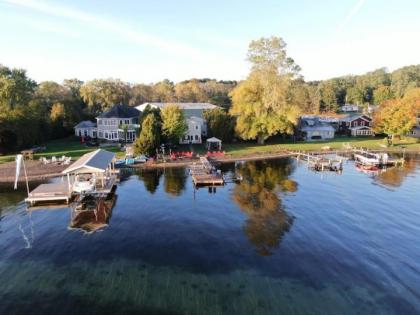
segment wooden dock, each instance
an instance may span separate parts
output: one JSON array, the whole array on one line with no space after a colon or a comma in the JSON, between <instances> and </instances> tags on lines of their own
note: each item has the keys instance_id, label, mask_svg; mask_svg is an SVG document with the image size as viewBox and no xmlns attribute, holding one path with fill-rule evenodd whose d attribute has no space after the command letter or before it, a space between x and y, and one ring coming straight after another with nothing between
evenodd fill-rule
<instances>
[{"instance_id":1,"label":"wooden dock","mask_svg":"<svg viewBox=\"0 0 420 315\"><path fill-rule=\"evenodd\" d=\"M377 167L381 168L389 166L398 166L403 165L405 161L404 158L393 158L389 156L387 152L373 152L366 149L361 148L359 149L353 149L352 151L354 160L359 164L363 166L368 166Z\"/></svg>"},{"instance_id":2,"label":"wooden dock","mask_svg":"<svg viewBox=\"0 0 420 315\"><path fill-rule=\"evenodd\" d=\"M332 152L328 152L320 154L313 154L297 151L299 152L290 152L298 161L301 160L307 162L309 168L315 171L331 171L341 173L343 169L343 163L347 158L340 156L337 154L334 155Z\"/></svg>"},{"instance_id":3,"label":"wooden dock","mask_svg":"<svg viewBox=\"0 0 420 315\"><path fill-rule=\"evenodd\" d=\"M68 204L72 197L72 194L67 182L58 183L42 184L40 185L32 191L31 191L25 201L33 205L37 203L60 202L64 202Z\"/></svg>"},{"instance_id":4,"label":"wooden dock","mask_svg":"<svg viewBox=\"0 0 420 315\"><path fill-rule=\"evenodd\" d=\"M189 167L193 183L196 186L209 186L224 185L225 183L224 177L220 171L216 171L215 168L209 160L205 157L200 157L200 164L194 164Z\"/></svg>"}]
</instances>

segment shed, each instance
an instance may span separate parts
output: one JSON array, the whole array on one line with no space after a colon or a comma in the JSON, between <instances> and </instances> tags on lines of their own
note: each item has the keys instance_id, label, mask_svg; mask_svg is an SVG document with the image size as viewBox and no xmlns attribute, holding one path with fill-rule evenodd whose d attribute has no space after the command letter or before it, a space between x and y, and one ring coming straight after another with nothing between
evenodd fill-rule
<instances>
[{"instance_id":1,"label":"shed","mask_svg":"<svg viewBox=\"0 0 420 315\"><path fill-rule=\"evenodd\" d=\"M221 150L222 146L222 141L219 139L215 137L213 137L206 140L206 146L207 150L215 150L213 149Z\"/></svg>"}]
</instances>

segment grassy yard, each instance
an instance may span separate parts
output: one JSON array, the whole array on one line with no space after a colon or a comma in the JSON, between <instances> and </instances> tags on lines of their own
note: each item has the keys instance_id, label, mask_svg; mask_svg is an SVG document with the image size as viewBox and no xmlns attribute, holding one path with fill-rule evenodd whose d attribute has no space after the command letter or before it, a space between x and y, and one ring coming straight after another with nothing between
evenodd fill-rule
<instances>
[{"instance_id":1,"label":"grassy yard","mask_svg":"<svg viewBox=\"0 0 420 315\"><path fill-rule=\"evenodd\" d=\"M264 145L259 145L254 142L243 142L232 144L223 144L223 150L234 157L240 157L254 154L269 153L274 153L289 150L317 151L326 146L336 149L342 149L347 144L356 147L362 147L372 149L384 149L385 142L383 138L357 137L348 138L347 137L333 139L328 141L299 142L295 143L277 140L273 140ZM73 137L51 141L45 144L46 151L35 154L35 160L42 156L50 158L52 156L61 157L62 155L69 156L73 158L77 158L86 153L98 149L95 147L88 147ZM400 150L403 146L408 150L420 150L420 144L414 138L404 138L389 149ZM202 145L196 145L192 146L186 145L179 146L179 151L188 151L192 148L194 152L202 154L206 151ZM103 148L116 153L118 158L122 157L124 153L120 151L117 145ZM15 155L0 156L0 163L14 161Z\"/></svg>"},{"instance_id":2,"label":"grassy yard","mask_svg":"<svg viewBox=\"0 0 420 315\"><path fill-rule=\"evenodd\" d=\"M227 153L239 157L253 154L264 153L274 153L287 150L298 151L296 150L307 151L317 151L327 146L333 149L343 149L344 145L348 144L354 147L362 147L372 149L384 149L386 143L383 138L359 137L345 137L341 138L336 138L329 141L296 142L298 143L288 142L281 142L273 143L269 142L264 145L259 145L254 142L250 142L233 144L224 144L223 149ZM420 143L417 143L415 139L410 138L406 138L401 140L389 149L401 150L403 146L408 150L420 150Z\"/></svg>"},{"instance_id":3,"label":"grassy yard","mask_svg":"<svg viewBox=\"0 0 420 315\"><path fill-rule=\"evenodd\" d=\"M60 157L64 155L66 156L70 156L75 159L83 155L84 154L97 149L97 147L89 147L84 144L80 143L80 141L73 137L68 138L55 140L50 141L45 144L46 150L42 152L34 154L34 159L37 159L43 156L44 157L50 158L53 156ZM11 161L15 160L15 154L0 156L0 163ZM124 155L123 154L116 145L114 146L104 148L109 151L116 152L118 156Z\"/></svg>"}]
</instances>

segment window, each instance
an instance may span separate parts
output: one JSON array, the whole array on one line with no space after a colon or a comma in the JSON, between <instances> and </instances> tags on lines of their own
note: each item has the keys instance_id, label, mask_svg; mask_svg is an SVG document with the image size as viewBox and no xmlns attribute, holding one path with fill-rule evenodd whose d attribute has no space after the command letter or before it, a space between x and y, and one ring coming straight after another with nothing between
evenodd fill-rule
<instances>
[{"instance_id":1,"label":"window","mask_svg":"<svg viewBox=\"0 0 420 315\"><path fill-rule=\"evenodd\" d=\"M128 119L126 119L125 121L125 125L126 123L127 125L130 124L130 120Z\"/></svg>"},{"instance_id":2,"label":"window","mask_svg":"<svg viewBox=\"0 0 420 315\"><path fill-rule=\"evenodd\" d=\"M198 129L198 126L196 124L195 129Z\"/></svg>"},{"instance_id":3,"label":"window","mask_svg":"<svg viewBox=\"0 0 420 315\"><path fill-rule=\"evenodd\" d=\"M78 132L79 137L80 136L82 136L82 133L80 129Z\"/></svg>"},{"instance_id":4,"label":"window","mask_svg":"<svg viewBox=\"0 0 420 315\"><path fill-rule=\"evenodd\" d=\"M85 128L84 133L85 138L88 134L87 130Z\"/></svg>"},{"instance_id":5,"label":"window","mask_svg":"<svg viewBox=\"0 0 420 315\"><path fill-rule=\"evenodd\" d=\"M120 119L120 125L124 124L123 123L122 119L121 121Z\"/></svg>"},{"instance_id":6,"label":"window","mask_svg":"<svg viewBox=\"0 0 420 315\"><path fill-rule=\"evenodd\" d=\"M199 139L198 135L195 135L195 140L198 141Z\"/></svg>"},{"instance_id":7,"label":"window","mask_svg":"<svg viewBox=\"0 0 420 315\"><path fill-rule=\"evenodd\" d=\"M103 138L103 132L99 132L99 138Z\"/></svg>"}]
</instances>

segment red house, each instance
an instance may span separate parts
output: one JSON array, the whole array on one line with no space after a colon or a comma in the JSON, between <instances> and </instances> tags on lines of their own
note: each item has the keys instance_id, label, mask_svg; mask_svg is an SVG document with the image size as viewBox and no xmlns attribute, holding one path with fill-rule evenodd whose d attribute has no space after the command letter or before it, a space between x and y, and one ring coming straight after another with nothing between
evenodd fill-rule
<instances>
[{"instance_id":1,"label":"red house","mask_svg":"<svg viewBox=\"0 0 420 315\"><path fill-rule=\"evenodd\" d=\"M373 136L374 134L372 127L372 120L369 116L365 115L351 115L340 119L339 127L339 133L346 134L350 136Z\"/></svg>"}]
</instances>

